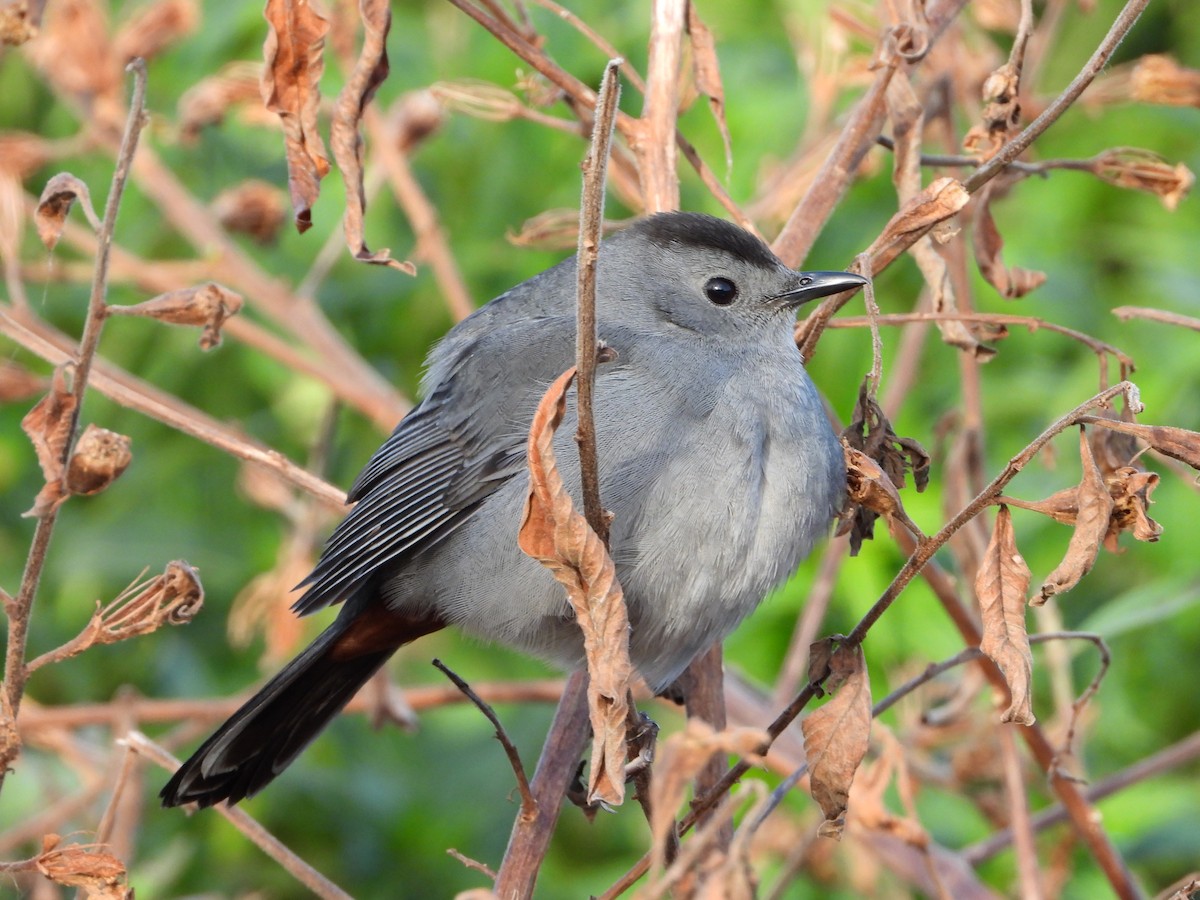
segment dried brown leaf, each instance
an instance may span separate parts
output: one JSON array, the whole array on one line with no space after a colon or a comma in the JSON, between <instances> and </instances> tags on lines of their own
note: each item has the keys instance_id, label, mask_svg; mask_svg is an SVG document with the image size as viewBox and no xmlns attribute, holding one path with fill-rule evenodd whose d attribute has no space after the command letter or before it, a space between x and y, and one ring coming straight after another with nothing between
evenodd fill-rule
<instances>
[{"instance_id":1,"label":"dried brown leaf","mask_svg":"<svg viewBox=\"0 0 1200 900\"><path fill-rule=\"evenodd\" d=\"M829 657L829 674L824 683L825 690L833 695L831 699L803 720L802 725L810 778L810 790L826 818L819 831L822 836L840 839L844 826L849 792L856 772L867 752L871 722L871 698L866 666L861 646L838 641Z\"/></svg>"},{"instance_id":2,"label":"dried brown leaf","mask_svg":"<svg viewBox=\"0 0 1200 900\"><path fill-rule=\"evenodd\" d=\"M1131 94L1133 99L1144 102L1171 105L1200 107L1200 70L1183 67L1169 56L1154 54L1142 57L1135 66L1131 76Z\"/></svg>"},{"instance_id":3,"label":"dried brown leaf","mask_svg":"<svg viewBox=\"0 0 1200 900\"><path fill-rule=\"evenodd\" d=\"M623 801L627 699L632 668L629 656L629 626L623 593L616 578L614 565L602 541L577 511L557 469L552 439L565 411L566 392L576 372L572 366L552 384L540 402L530 427L528 446L530 486L518 538L520 549L546 566L566 590L582 633L589 675L588 696L593 735L593 745L589 783L589 801L617 805Z\"/></svg>"},{"instance_id":4,"label":"dried brown leaf","mask_svg":"<svg viewBox=\"0 0 1200 900\"><path fill-rule=\"evenodd\" d=\"M262 98L260 85L264 66L260 62L237 61L224 66L217 74L206 77L183 93L178 102L176 110L181 139L185 142L194 141L202 129L221 123L232 106L253 102L261 106Z\"/></svg>"},{"instance_id":5,"label":"dried brown leaf","mask_svg":"<svg viewBox=\"0 0 1200 900\"><path fill-rule=\"evenodd\" d=\"M1195 175L1182 163L1173 166L1156 153L1136 148L1114 148L1098 155L1093 161L1092 171L1102 180L1119 187L1144 191L1159 196L1167 210L1174 210L1182 199L1187 196L1195 180Z\"/></svg>"},{"instance_id":6,"label":"dried brown leaf","mask_svg":"<svg viewBox=\"0 0 1200 900\"><path fill-rule=\"evenodd\" d=\"M303 620L291 611L291 592L311 570L315 562L309 542L292 538L285 542L273 568L253 578L234 598L228 618L228 631L231 644L244 649L260 636L265 640L260 662L272 667L286 661L298 650L305 633Z\"/></svg>"},{"instance_id":7,"label":"dried brown leaf","mask_svg":"<svg viewBox=\"0 0 1200 900\"><path fill-rule=\"evenodd\" d=\"M875 761L863 767L851 788L849 806L854 823L870 830L883 832L894 836L913 847L923 850L929 847L929 836L918 820L915 809L913 780L907 764L904 746L888 728L876 724L877 742L882 743L882 749ZM887 807L885 795L894 777L899 794L908 816L898 816Z\"/></svg>"},{"instance_id":8,"label":"dried brown leaf","mask_svg":"<svg viewBox=\"0 0 1200 900\"><path fill-rule=\"evenodd\" d=\"M1118 551L1118 537L1121 532L1128 531L1138 540L1148 542L1157 542L1163 528L1147 514L1150 503L1150 494L1159 482L1159 475L1131 466L1120 468L1106 479L1114 505L1108 532L1105 538L1105 547L1114 553Z\"/></svg>"},{"instance_id":9,"label":"dried brown leaf","mask_svg":"<svg viewBox=\"0 0 1200 900\"><path fill-rule=\"evenodd\" d=\"M112 126L125 114L117 100L122 77L122 64L116 61L109 37L108 4L92 0L62 0L46 4L46 20L37 40L30 43L25 51L45 77L56 89L85 104L90 118L99 118L101 125Z\"/></svg>"},{"instance_id":10,"label":"dried brown leaf","mask_svg":"<svg viewBox=\"0 0 1200 900\"><path fill-rule=\"evenodd\" d=\"M346 187L346 207L343 218L345 237L352 256L360 262L388 266L411 275L416 271L412 263L393 259L388 248L372 252L365 243L363 221L366 203L363 179L363 141L359 130L366 107L390 71L385 40L392 24L389 0L360 0L359 6L364 28L364 41L360 55L350 76L335 102L331 130L331 146Z\"/></svg>"},{"instance_id":11,"label":"dried brown leaf","mask_svg":"<svg viewBox=\"0 0 1200 900\"><path fill-rule=\"evenodd\" d=\"M64 172L52 177L47 183L40 197L35 213L35 223L41 240L48 250L53 250L61 236L70 207L78 200L87 220L94 230L100 231L100 221L93 208L87 186L72 174Z\"/></svg>"},{"instance_id":12,"label":"dried brown leaf","mask_svg":"<svg viewBox=\"0 0 1200 900\"><path fill-rule=\"evenodd\" d=\"M200 16L197 0L160 0L154 3L138 8L114 36L113 44L116 60L123 65L133 58L138 57L149 60L196 29Z\"/></svg>"},{"instance_id":13,"label":"dried brown leaf","mask_svg":"<svg viewBox=\"0 0 1200 900\"><path fill-rule=\"evenodd\" d=\"M39 135L28 132L14 131L0 132L0 170L18 181L22 181L46 163L62 155L61 146Z\"/></svg>"},{"instance_id":14,"label":"dried brown leaf","mask_svg":"<svg viewBox=\"0 0 1200 900\"><path fill-rule=\"evenodd\" d=\"M725 100L714 36L700 18L695 3L687 3L687 30L691 40L692 51L693 76L697 90L708 98L709 106L722 138L727 171L732 167L732 149L731 138L725 115Z\"/></svg>"},{"instance_id":15,"label":"dried brown leaf","mask_svg":"<svg viewBox=\"0 0 1200 900\"><path fill-rule=\"evenodd\" d=\"M199 342L202 349L210 351L221 343L221 329L226 320L239 312L243 304L242 296L214 282L208 282L201 285L169 292L132 306L111 305L107 309L108 314L136 316L151 318L171 324L202 327L203 331Z\"/></svg>"},{"instance_id":16,"label":"dried brown leaf","mask_svg":"<svg viewBox=\"0 0 1200 900\"><path fill-rule=\"evenodd\" d=\"M68 443L78 399L67 389L65 367L59 367L55 371L49 392L22 419L22 428L32 443L46 483L39 493L33 508L24 515L41 517L62 503L67 497L62 484Z\"/></svg>"},{"instance_id":17,"label":"dried brown leaf","mask_svg":"<svg viewBox=\"0 0 1200 900\"><path fill-rule=\"evenodd\" d=\"M1031 572L1016 546L1008 507L1000 505L994 529L979 569L974 587L982 612L983 633L980 650L997 664L1004 676L1010 692L1010 705L1002 716L1002 721L1028 725L1035 721L1032 709L1032 658L1025 623L1026 596L1028 591Z\"/></svg>"},{"instance_id":18,"label":"dried brown leaf","mask_svg":"<svg viewBox=\"0 0 1200 900\"><path fill-rule=\"evenodd\" d=\"M302 233L312 226L311 209L319 193L319 182L331 168L318 130L317 120L320 102L319 83L324 67L323 54L324 40L329 28L328 21L312 9L307 0L267 0L264 15L270 27L264 46L265 65L260 86L263 101L269 111L277 114L283 127L288 165L288 179L297 230Z\"/></svg>"},{"instance_id":19,"label":"dried brown leaf","mask_svg":"<svg viewBox=\"0 0 1200 900\"><path fill-rule=\"evenodd\" d=\"M79 438L67 466L65 485L69 493L79 495L93 495L105 489L123 473L132 460L130 438L90 423Z\"/></svg>"},{"instance_id":20,"label":"dried brown leaf","mask_svg":"<svg viewBox=\"0 0 1200 900\"><path fill-rule=\"evenodd\" d=\"M272 244L277 239L286 215L283 197L279 189L272 184L251 178L219 193L212 201L211 208L223 227L232 232L246 234L262 245Z\"/></svg>"},{"instance_id":21,"label":"dried brown leaf","mask_svg":"<svg viewBox=\"0 0 1200 900\"><path fill-rule=\"evenodd\" d=\"M700 718L688 718L685 729L672 735L657 748L651 791L651 829L654 866L660 869L664 862L667 840L674 825L675 814L683 803L690 784L715 754L736 755L753 764L762 762L757 750L769 739L765 731L749 728L734 728L718 732Z\"/></svg>"},{"instance_id":22,"label":"dried brown leaf","mask_svg":"<svg viewBox=\"0 0 1200 900\"><path fill-rule=\"evenodd\" d=\"M1138 438L1146 442L1158 452L1182 462L1195 469L1200 470L1200 433L1172 426L1145 425L1121 420L1105 419L1101 421L1089 420L1102 427Z\"/></svg>"},{"instance_id":23,"label":"dried brown leaf","mask_svg":"<svg viewBox=\"0 0 1200 900\"><path fill-rule=\"evenodd\" d=\"M389 111L389 124L397 147L404 153L409 154L419 145L438 131L444 123L445 115L443 107L430 88L405 92Z\"/></svg>"},{"instance_id":24,"label":"dried brown leaf","mask_svg":"<svg viewBox=\"0 0 1200 900\"><path fill-rule=\"evenodd\" d=\"M1004 241L998 230L990 209L992 194L991 190L985 190L977 205L973 233L973 247L975 258L981 274L1006 299L1020 298L1043 284L1046 280L1046 273L1017 267L1008 268L1002 260Z\"/></svg>"},{"instance_id":25,"label":"dried brown leaf","mask_svg":"<svg viewBox=\"0 0 1200 900\"><path fill-rule=\"evenodd\" d=\"M130 896L129 889L119 884L126 877L126 869L122 862L102 844L61 844L59 835L49 834L43 838L43 847L36 859L37 870L45 877L56 883L84 889L89 900Z\"/></svg>"},{"instance_id":26,"label":"dried brown leaf","mask_svg":"<svg viewBox=\"0 0 1200 900\"><path fill-rule=\"evenodd\" d=\"M1086 431L1080 428L1080 452L1083 474L1077 489L1077 520L1065 555L1062 561L1047 577L1038 594L1032 601L1033 605L1040 605L1052 596L1070 590L1092 568L1110 526L1114 505L1103 475L1093 456Z\"/></svg>"}]
</instances>

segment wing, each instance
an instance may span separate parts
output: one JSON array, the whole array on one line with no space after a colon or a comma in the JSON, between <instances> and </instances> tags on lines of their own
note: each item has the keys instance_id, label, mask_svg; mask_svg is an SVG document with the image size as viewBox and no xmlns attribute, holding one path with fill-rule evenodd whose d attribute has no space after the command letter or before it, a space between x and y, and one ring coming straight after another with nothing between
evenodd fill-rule
<instances>
[{"instance_id":1,"label":"wing","mask_svg":"<svg viewBox=\"0 0 1200 900\"><path fill-rule=\"evenodd\" d=\"M484 499L525 468L525 445L530 414L547 385L574 361L574 316L538 316L497 324L495 314L474 322L467 320L432 354L427 397L401 423L370 460L347 495L356 505L333 532L314 570L301 584L308 589L293 608L302 615L343 600L382 574L394 572L417 554L438 544L472 516Z\"/></svg>"}]
</instances>

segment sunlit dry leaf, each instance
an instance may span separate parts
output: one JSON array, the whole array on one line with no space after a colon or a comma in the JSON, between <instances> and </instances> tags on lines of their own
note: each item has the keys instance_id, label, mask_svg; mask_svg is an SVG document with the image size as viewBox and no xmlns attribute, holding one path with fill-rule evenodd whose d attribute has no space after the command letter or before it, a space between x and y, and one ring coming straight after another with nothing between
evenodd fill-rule
<instances>
[{"instance_id":1,"label":"sunlit dry leaf","mask_svg":"<svg viewBox=\"0 0 1200 900\"><path fill-rule=\"evenodd\" d=\"M1102 543L1109 529L1114 505L1103 475L1094 458L1086 431L1080 428L1080 452L1083 474L1077 490L1077 520L1065 555L1061 563L1047 577L1038 594L1032 601L1034 605L1040 605L1052 596L1070 590L1093 566Z\"/></svg>"},{"instance_id":2,"label":"sunlit dry leaf","mask_svg":"<svg viewBox=\"0 0 1200 900\"><path fill-rule=\"evenodd\" d=\"M108 851L105 844L61 844L59 836L51 834L43 837L43 847L36 859L37 869L43 876L60 885L83 888L89 900L98 900L131 896L129 889L120 884L126 876L126 870L122 862Z\"/></svg>"},{"instance_id":3,"label":"sunlit dry leaf","mask_svg":"<svg viewBox=\"0 0 1200 900\"><path fill-rule=\"evenodd\" d=\"M588 695L593 737L588 801L618 805L623 801L627 699L632 667L629 657L629 625L622 591L612 562L602 542L575 508L558 472L552 439L565 411L566 392L576 372L573 366L555 381L546 392L531 423L528 445L530 486L518 538L520 549L543 564L565 588L582 633L589 675Z\"/></svg>"},{"instance_id":4,"label":"sunlit dry leaf","mask_svg":"<svg viewBox=\"0 0 1200 900\"><path fill-rule=\"evenodd\" d=\"M660 869L665 861L665 848L677 811L684 802L689 786L715 754L736 755L755 765L762 761L757 751L767 741L767 733L761 729L735 728L718 732L700 718L688 718L685 729L672 735L657 748L653 779L651 783L651 830L654 866Z\"/></svg>"},{"instance_id":5,"label":"sunlit dry leaf","mask_svg":"<svg viewBox=\"0 0 1200 900\"><path fill-rule=\"evenodd\" d=\"M1167 210L1174 210L1182 199L1187 196L1195 180L1194 174L1182 163L1173 166L1153 152L1136 148L1114 148L1098 155L1093 161L1092 171L1102 180L1119 187L1145 191L1159 196Z\"/></svg>"},{"instance_id":6,"label":"sunlit dry leaf","mask_svg":"<svg viewBox=\"0 0 1200 900\"><path fill-rule=\"evenodd\" d=\"M260 84L264 65L258 62L238 61L224 66L217 74L206 77L184 92L177 103L176 111L181 139L185 142L193 142L203 128L219 124L234 105L254 102L256 106L262 103Z\"/></svg>"},{"instance_id":7,"label":"sunlit dry leaf","mask_svg":"<svg viewBox=\"0 0 1200 900\"><path fill-rule=\"evenodd\" d=\"M51 177L41 194L35 213L35 223L41 240L48 250L53 250L61 236L70 207L78 200L87 220L94 230L100 231L101 223L93 208L87 186L72 174L64 172Z\"/></svg>"},{"instance_id":8,"label":"sunlit dry leaf","mask_svg":"<svg viewBox=\"0 0 1200 900\"><path fill-rule=\"evenodd\" d=\"M852 822L864 828L893 835L913 847L923 850L929 847L929 835L921 825L915 811L913 782L906 760L904 746L887 727L875 724L876 740L882 743L882 750L873 763L863 767L855 779L850 792L849 811ZM898 816L888 808L885 795L894 777L898 792L907 812L907 816Z\"/></svg>"},{"instance_id":9,"label":"sunlit dry leaf","mask_svg":"<svg viewBox=\"0 0 1200 900\"><path fill-rule=\"evenodd\" d=\"M151 59L173 44L194 31L199 21L199 10L196 0L159 0L148 5L137 8L114 36L113 43L116 60L123 65L135 57Z\"/></svg>"},{"instance_id":10,"label":"sunlit dry leaf","mask_svg":"<svg viewBox=\"0 0 1200 900\"><path fill-rule=\"evenodd\" d=\"M93 495L103 490L124 472L132 460L131 441L127 436L90 424L85 429L77 442L68 464L65 478L66 488L70 493L78 495Z\"/></svg>"},{"instance_id":11,"label":"sunlit dry leaf","mask_svg":"<svg viewBox=\"0 0 1200 900\"><path fill-rule=\"evenodd\" d=\"M202 349L209 351L221 343L221 328L226 320L239 312L243 304L242 296L213 282L209 282L198 286L172 291L132 306L111 305L107 309L108 314L148 317L171 324L202 327L203 331L199 342Z\"/></svg>"},{"instance_id":12,"label":"sunlit dry leaf","mask_svg":"<svg viewBox=\"0 0 1200 900\"><path fill-rule=\"evenodd\" d=\"M1118 536L1123 531L1129 531L1138 541L1157 542L1163 528L1147 514L1150 503L1150 494L1159 483L1159 475L1130 466L1119 469L1106 479L1114 505L1108 532L1105 538L1105 548L1118 553Z\"/></svg>"},{"instance_id":13,"label":"sunlit dry leaf","mask_svg":"<svg viewBox=\"0 0 1200 900\"><path fill-rule=\"evenodd\" d=\"M1002 260L1004 241L997 228L990 207L992 192L986 188L982 196L977 202L973 232L973 248L977 264L982 275L1006 299L1020 298L1046 282L1046 273L1017 267L1008 268Z\"/></svg>"},{"instance_id":14,"label":"sunlit dry leaf","mask_svg":"<svg viewBox=\"0 0 1200 900\"><path fill-rule=\"evenodd\" d=\"M60 505L66 498L62 483L65 459L77 401L66 385L65 366L55 369L50 391L22 419L22 428L32 442L45 482L32 509L24 515L39 517Z\"/></svg>"},{"instance_id":15,"label":"sunlit dry leaf","mask_svg":"<svg viewBox=\"0 0 1200 900\"><path fill-rule=\"evenodd\" d=\"M272 184L251 178L219 193L212 201L211 208L224 228L232 232L246 234L262 245L273 243L277 238L285 218L285 207L281 191Z\"/></svg>"},{"instance_id":16,"label":"sunlit dry leaf","mask_svg":"<svg viewBox=\"0 0 1200 900\"><path fill-rule=\"evenodd\" d=\"M1131 78L1131 93L1134 100L1159 104L1200 107L1200 70L1182 67L1169 56L1155 54L1142 57L1135 66Z\"/></svg>"},{"instance_id":17,"label":"sunlit dry leaf","mask_svg":"<svg viewBox=\"0 0 1200 900\"><path fill-rule=\"evenodd\" d=\"M364 43L356 65L335 103L331 129L331 147L346 186L346 206L343 218L343 225L347 244L354 259L365 263L385 265L411 275L416 273L413 263L392 259L388 249L371 252L365 243L363 219L366 203L363 181L363 143L359 129L365 108L389 73L386 39L391 23L390 0L361 0L359 5L364 28Z\"/></svg>"},{"instance_id":18,"label":"sunlit dry leaf","mask_svg":"<svg viewBox=\"0 0 1200 900\"><path fill-rule=\"evenodd\" d=\"M693 52L693 75L697 89L708 98L710 108L722 138L727 171L732 167L732 151L731 138L725 116L725 101L714 37L700 18L695 3L687 3L687 28Z\"/></svg>"},{"instance_id":19,"label":"sunlit dry leaf","mask_svg":"<svg viewBox=\"0 0 1200 900\"><path fill-rule=\"evenodd\" d=\"M1002 716L1002 721L1028 725L1035 721L1031 706L1032 659L1025 623L1026 599L1031 573L1016 546L1008 507L1001 505L998 511L994 529L976 578L975 589L982 613L983 633L980 650L995 662L1003 674L1010 691L1010 705Z\"/></svg>"},{"instance_id":20,"label":"sunlit dry leaf","mask_svg":"<svg viewBox=\"0 0 1200 900\"><path fill-rule=\"evenodd\" d=\"M829 676L825 679L824 688L833 697L802 721L806 757L809 765L810 791L826 817L819 831L822 836L840 839L845 823L845 815L850 788L857 770L867 752L871 721L871 700L865 660L861 647L838 641L829 658Z\"/></svg>"},{"instance_id":21,"label":"sunlit dry leaf","mask_svg":"<svg viewBox=\"0 0 1200 900\"><path fill-rule=\"evenodd\" d=\"M264 15L270 27L264 47L265 66L262 72L261 94L267 109L278 115L284 130L289 186L297 229L302 233L312 226L311 208L318 195L320 181L328 172L330 167L318 129L317 119L320 102L319 83L324 67L323 57L324 39L329 27L327 20L313 10L306 0L267 0Z\"/></svg>"},{"instance_id":22,"label":"sunlit dry leaf","mask_svg":"<svg viewBox=\"0 0 1200 900\"><path fill-rule=\"evenodd\" d=\"M37 395L46 389L47 379L41 376L36 375L18 363L8 360L0 360L0 403L24 400Z\"/></svg>"}]
</instances>

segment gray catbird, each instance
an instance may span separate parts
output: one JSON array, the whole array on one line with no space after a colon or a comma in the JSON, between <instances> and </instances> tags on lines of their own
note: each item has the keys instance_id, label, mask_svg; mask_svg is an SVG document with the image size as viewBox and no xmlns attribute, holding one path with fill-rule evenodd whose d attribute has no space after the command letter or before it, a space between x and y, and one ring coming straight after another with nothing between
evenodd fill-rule
<instances>
[{"instance_id":1,"label":"gray catbird","mask_svg":"<svg viewBox=\"0 0 1200 900\"><path fill-rule=\"evenodd\" d=\"M597 314L599 335L619 356L598 369L595 409L602 502L612 512L611 551L629 608L631 660L652 689L666 688L699 652L727 635L771 590L789 576L828 528L845 489L842 453L793 340L794 312L802 303L864 284L856 274L790 271L757 237L720 219L676 211L646 218L602 242L598 265ZM451 624L571 668L582 661L582 640L562 588L540 564L522 554L516 538L528 486L525 445L531 415L548 384L574 362L576 265L573 257L503 294L454 327L430 354L421 401L370 460L347 495L356 504L330 538L294 609L302 615L342 601L337 619L206 741L160 792L164 804L235 802L261 789L286 767L401 645ZM578 494L579 474L571 406L555 441L564 484Z\"/></svg>"}]
</instances>

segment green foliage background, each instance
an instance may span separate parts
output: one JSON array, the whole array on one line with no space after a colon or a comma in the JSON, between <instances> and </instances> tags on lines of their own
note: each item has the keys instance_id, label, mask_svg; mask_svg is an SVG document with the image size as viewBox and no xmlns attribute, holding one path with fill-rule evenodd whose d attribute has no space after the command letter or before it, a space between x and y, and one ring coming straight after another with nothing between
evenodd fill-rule
<instances>
[{"instance_id":1,"label":"green foliage background","mask_svg":"<svg viewBox=\"0 0 1200 900\"><path fill-rule=\"evenodd\" d=\"M125 685L145 696L191 698L233 695L259 679L258 649L231 650L224 630L229 601L251 578L273 566L287 524L240 496L234 460L92 393L83 418L132 436L136 462L106 494L64 507L33 619L31 651L42 652L77 634L97 599L110 599L142 569L183 557L201 570L207 607L192 625L89 653L36 674L28 695L42 705L107 701ZM356 896L446 896L485 881L444 854L447 847L496 865L515 814L509 768L481 715L457 706L423 714L420 733L372 732L361 716L339 720L276 784L245 807L306 859ZM1109 310L1127 303L1200 315L1200 206L1191 198L1172 214L1150 195L1114 189L1085 174L1062 172L1023 182L995 209L1008 263L1048 271L1049 283L1024 300L1009 304L977 278L977 303L982 310L1026 313L1091 333L1133 355L1148 421L1200 430L1200 345L1196 333L1147 322L1120 323ZM1083 762L1090 778L1098 779L1200 729L1199 499L1193 482L1164 471L1153 513L1165 528L1161 541L1105 556L1077 589L1058 600L1068 627L1100 631L1114 658L1085 732ZM555 262L562 254L512 248L503 236L542 210L578 204L580 140L524 122L497 124L453 114L414 160L479 303ZM299 460L306 459L329 402L323 389L230 339L211 355L197 351L195 332L120 318L107 325L101 354ZM739 202L752 196L766 166L794 148L805 122L806 98L783 22L817 14L827 4L762 1L699 7L718 40L734 153L728 188ZM258 59L265 28L256 4L206 4L201 29L150 63L151 142L186 185L204 200L246 177L287 181L277 135L231 118L189 147L175 142L170 123L181 91L233 59ZM190 818L156 807L161 774L150 769L132 881L141 897L189 894L295 896L295 883L212 812ZM342 259L321 289L320 304L353 346L409 395L415 392L425 351L452 324L427 270L412 279ZM982 373L988 473L1098 387L1093 354L1059 335L1015 329ZM1200 855L1200 769L1193 763L1100 803L1106 826L1149 889L1158 889L1195 867ZM518 64L499 44L445 2L394 3L390 78L380 91L381 104L437 80L476 78L510 86ZM1116 144L1144 147L1200 171L1200 109L1123 105L1070 111L1036 146L1038 157L1087 157ZM539 885L543 897L578 897L602 890L643 852L647 832L639 811L633 805L591 823L566 810ZM960 641L927 589L917 582L874 630L865 646L877 698L915 671L960 649ZM26 404L0 406L0 585L15 593L33 529L27 510L41 479L20 425ZM815 566L812 561L727 643L729 666L764 684L773 681ZM442 681L427 661L437 655L470 681L545 676L542 666L513 654L443 633L400 653L392 668L400 684ZM842 267L875 236L896 206L886 161L842 203L807 262L814 268ZM16 52L0 56L0 126L56 137L74 133L79 123ZM960 401L956 351L932 339L922 353L921 378L895 425L937 451L937 423ZM844 569L824 632L847 631L876 598L903 560L882 530ZM1200 5L1185 0L1154 2L1116 60L1159 51L1200 68ZM18 822L79 785L60 760L33 750L21 758L0 802L0 828ZM273 275L299 281L328 233L340 227L341 186L329 178L306 236L286 230L276 247L243 246ZM828 332L810 369L838 413L846 417L871 356L865 331ZM1122 4L1100 0L1090 15L1071 5L1063 39L1037 87L1046 96L1065 85L1092 50ZM133 185L121 212L116 241L148 258L187 258L193 252ZM648 2L580 3L572 7L644 71ZM989 828L964 798L928 789L918 799L923 821L939 841L955 848L987 835ZM383 436L358 415L342 412L326 477L347 486ZM1018 542L1037 578L1055 567L1070 531L1031 513L1015 512ZM585 82L596 83L605 58L565 25L534 9L552 54ZM26 284L39 314L77 335L86 303L85 286L34 281ZM1077 481L1073 433L1056 441L1057 466L1036 464L1010 491L1034 499ZM368 210L367 240L402 257L413 236L392 203L383 198ZM503 706L498 710L531 766L549 722L550 708ZM907 258L882 275L876 287L884 312L910 310L922 282ZM684 117L683 129L719 171L720 137L701 103ZM905 499L914 518L931 532L943 522L937 455L931 490ZM93 153L66 162L102 198L112 162ZM1104 896L1105 883L1080 850L1068 897ZM720 212L694 177L684 173L684 207ZM1004 854L984 869L997 887L1012 889L1013 857ZM1095 655L1081 650L1074 666L1080 688L1095 670ZM29 235L23 257L35 268L48 260ZM126 285L114 284L112 302L144 300ZM896 331L885 332L885 377L896 351ZM2 339L3 355L48 370ZM323 91L332 96L342 77L331 63ZM661 707L654 713L668 733L680 722ZM636 114L641 101L627 89L624 107ZM831 896L816 885L789 896ZM53 169L27 183L36 194ZM797 812L809 804L797 794L787 805ZM119 21L133 4L113 3Z\"/></svg>"}]
</instances>

